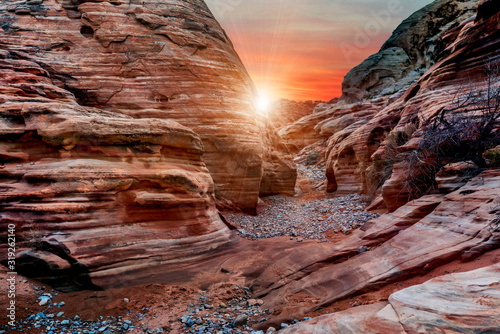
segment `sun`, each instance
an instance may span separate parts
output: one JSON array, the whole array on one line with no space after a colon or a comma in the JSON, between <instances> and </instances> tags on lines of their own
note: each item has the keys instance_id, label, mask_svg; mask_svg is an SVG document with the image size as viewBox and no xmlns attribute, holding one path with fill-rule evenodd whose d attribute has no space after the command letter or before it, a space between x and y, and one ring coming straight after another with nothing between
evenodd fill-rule
<instances>
[{"instance_id":1,"label":"sun","mask_svg":"<svg viewBox=\"0 0 500 334\"><path fill-rule=\"evenodd\" d=\"M257 113L263 116L267 117L269 114L271 107L272 103L272 99L267 94L260 92L255 98L254 103L255 109Z\"/></svg>"}]
</instances>

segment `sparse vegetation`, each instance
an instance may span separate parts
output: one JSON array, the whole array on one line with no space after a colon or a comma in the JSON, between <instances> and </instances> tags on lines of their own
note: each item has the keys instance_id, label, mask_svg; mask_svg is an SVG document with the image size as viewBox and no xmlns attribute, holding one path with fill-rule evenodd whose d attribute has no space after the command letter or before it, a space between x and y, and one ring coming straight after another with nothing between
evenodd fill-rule
<instances>
[{"instance_id":1,"label":"sparse vegetation","mask_svg":"<svg viewBox=\"0 0 500 334\"><path fill-rule=\"evenodd\" d=\"M378 189L391 177L394 164L401 162L403 158L398 150L399 147L407 143L411 138L413 134L418 128L416 122L410 122L403 127L392 131L385 135L385 146L386 146L384 159L374 161L371 167L368 169L367 178L370 196L373 197Z\"/></svg>"},{"instance_id":2,"label":"sparse vegetation","mask_svg":"<svg viewBox=\"0 0 500 334\"><path fill-rule=\"evenodd\" d=\"M499 167L500 165L500 149L494 148L496 149L493 149L486 151L484 157L489 161L489 165L493 167Z\"/></svg>"},{"instance_id":3,"label":"sparse vegetation","mask_svg":"<svg viewBox=\"0 0 500 334\"><path fill-rule=\"evenodd\" d=\"M32 225L24 234L23 236L25 241L30 248L32 248L37 249L40 245L44 236L44 232L36 225Z\"/></svg>"},{"instance_id":4,"label":"sparse vegetation","mask_svg":"<svg viewBox=\"0 0 500 334\"><path fill-rule=\"evenodd\" d=\"M316 164L321 158L321 154L318 152L314 150L307 155L306 160L306 165L309 166Z\"/></svg>"},{"instance_id":5,"label":"sparse vegetation","mask_svg":"<svg viewBox=\"0 0 500 334\"><path fill-rule=\"evenodd\" d=\"M452 107L448 109L444 108L434 117L423 124L422 138L418 149L408 153L405 160L407 171L405 189L411 199L421 196L428 188L434 184L436 175L443 166L450 163L465 161L470 161L476 166L471 172L471 177L487 167L484 154L488 148L496 146L500 143L500 134L498 130L498 122L500 118L500 99L499 60L488 62L485 67L486 81L483 89L476 89L472 85L467 89L459 89L453 100Z\"/></svg>"}]
</instances>

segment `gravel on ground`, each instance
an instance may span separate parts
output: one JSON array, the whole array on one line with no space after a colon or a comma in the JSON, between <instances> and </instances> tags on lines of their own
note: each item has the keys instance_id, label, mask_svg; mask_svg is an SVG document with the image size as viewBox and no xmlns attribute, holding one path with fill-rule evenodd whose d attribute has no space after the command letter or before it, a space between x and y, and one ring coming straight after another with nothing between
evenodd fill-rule
<instances>
[{"instance_id":1,"label":"gravel on ground","mask_svg":"<svg viewBox=\"0 0 500 334\"><path fill-rule=\"evenodd\" d=\"M355 194L342 197L316 200L311 202L301 203L292 197L276 196L265 198L264 202L270 205L257 216L253 216L241 214L227 214L226 218L239 228L237 230L240 236L251 240L286 236L307 239L327 240L325 233L331 230L335 233L342 233L347 234L362 226L371 219L380 215L371 213L364 211L368 203L367 197Z\"/></svg>"}]
</instances>

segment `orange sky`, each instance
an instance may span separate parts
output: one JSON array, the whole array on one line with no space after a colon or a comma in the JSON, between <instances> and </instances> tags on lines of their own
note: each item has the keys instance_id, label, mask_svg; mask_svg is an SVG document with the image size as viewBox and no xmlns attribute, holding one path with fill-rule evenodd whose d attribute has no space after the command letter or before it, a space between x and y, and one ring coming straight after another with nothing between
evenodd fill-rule
<instances>
[{"instance_id":1,"label":"orange sky","mask_svg":"<svg viewBox=\"0 0 500 334\"><path fill-rule=\"evenodd\" d=\"M331 0L205 0L231 39L237 51L259 90L272 98L285 98L297 100L328 100L341 95L341 85L344 75L370 55L376 53L398 24L412 13L431 2L431 0L353 0L349 1Z\"/></svg>"}]
</instances>

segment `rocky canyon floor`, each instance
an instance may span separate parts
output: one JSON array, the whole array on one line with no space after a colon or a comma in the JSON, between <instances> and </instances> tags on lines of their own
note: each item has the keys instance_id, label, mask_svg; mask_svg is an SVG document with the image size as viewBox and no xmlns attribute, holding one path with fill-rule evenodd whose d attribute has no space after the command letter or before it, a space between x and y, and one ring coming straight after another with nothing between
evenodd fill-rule
<instances>
[{"instance_id":1,"label":"rocky canyon floor","mask_svg":"<svg viewBox=\"0 0 500 334\"><path fill-rule=\"evenodd\" d=\"M366 198L358 195L335 197L322 191L322 166L300 166L296 197L276 196L265 198L258 216L231 213L225 213L226 220L233 227L231 248L216 253L208 260L181 266L174 265L161 271L146 272L139 276L148 277L146 285L122 280L119 275L109 284L115 287L100 291L60 292L45 284L18 275L16 285L17 324L15 328L6 326L0 327L0 333L152 333L271 333L274 329L287 331L290 324L307 322L322 315L340 313L347 310L385 303L393 293L428 281L434 278L490 266L500 262L500 250L490 251L466 263L453 261L422 274L395 281L380 288L346 297L324 307L313 308L318 303L309 296L303 298L298 294L291 295L287 303L280 305L266 298L258 299L250 283L267 265L276 261L276 257L300 249L307 251L320 251L348 242L352 231L362 227L369 219L380 216L364 210L367 203ZM361 246L356 253L363 253L375 248ZM3 281L7 276L7 271L2 267L0 274ZM6 324L6 317L0 320Z\"/></svg>"}]
</instances>

